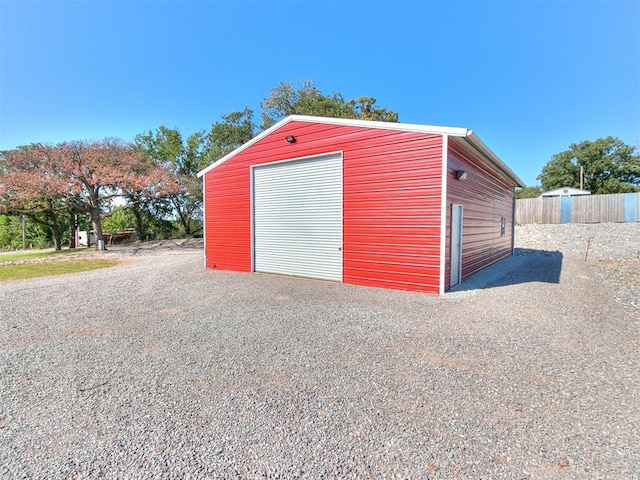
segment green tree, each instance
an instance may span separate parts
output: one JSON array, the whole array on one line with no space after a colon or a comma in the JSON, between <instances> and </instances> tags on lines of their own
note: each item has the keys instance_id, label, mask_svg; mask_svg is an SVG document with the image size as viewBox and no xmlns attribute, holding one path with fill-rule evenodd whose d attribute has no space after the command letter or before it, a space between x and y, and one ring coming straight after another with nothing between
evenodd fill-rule
<instances>
[{"instance_id":1,"label":"green tree","mask_svg":"<svg viewBox=\"0 0 640 480\"><path fill-rule=\"evenodd\" d=\"M253 111L246 107L240 111L235 111L222 116L222 122L217 122L212 125L207 137L206 157L209 162L217 160L239 147L253 138L257 133L257 128L253 121Z\"/></svg>"},{"instance_id":2,"label":"green tree","mask_svg":"<svg viewBox=\"0 0 640 480\"><path fill-rule=\"evenodd\" d=\"M0 249L17 249L22 247L22 231L21 218L17 216L4 215L0 215ZM28 243L31 239L27 239Z\"/></svg>"},{"instance_id":3,"label":"green tree","mask_svg":"<svg viewBox=\"0 0 640 480\"><path fill-rule=\"evenodd\" d=\"M102 221L103 231L113 234L120 232L126 229L131 228L135 225L135 219L133 214L130 210L125 208L122 206L115 206L107 216L106 214Z\"/></svg>"},{"instance_id":4,"label":"green tree","mask_svg":"<svg viewBox=\"0 0 640 480\"><path fill-rule=\"evenodd\" d=\"M0 215L0 250L7 249L21 249L23 245L22 240L22 216L16 215ZM27 248L31 247L38 248L46 248L50 246L52 241L51 233L44 224L32 221L30 217L25 216L25 238Z\"/></svg>"},{"instance_id":5,"label":"green tree","mask_svg":"<svg viewBox=\"0 0 640 480\"><path fill-rule=\"evenodd\" d=\"M171 211L181 224L185 235L189 236L195 233L202 215L202 190L199 182L196 178L196 173L208 164L206 137L202 131L194 133L185 140L178 129L161 126L154 132L150 131L136 136L134 142L154 163L171 171L179 187L175 192L161 199L144 197L137 192L130 192L127 197L129 206L136 217L136 228L141 239L145 238L142 219L149 211L164 212Z\"/></svg>"},{"instance_id":6,"label":"green tree","mask_svg":"<svg viewBox=\"0 0 640 480\"><path fill-rule=\"evenodd\" d=\"M42 198L12 203L0 201L0 213L16 217L19 219L24 216L33 224L37 224L44 228L46 241L51 243L55 250L59 251L62 247L61 233L62 229L61 224L65 223L60 213L67 208L59 199L46 198ZM43 235L39 234L37 243L41 246ZM35 239L26 243L34 244Z\"/></svg>"},{"instance_id":7,"label":"green tree","mask_svg":"<svg viewBox=\"0 0 640 480\"><path fill-rule=\"evenodd\" d=\"M352 100L346 100L339 92L328 95L322 94L312 81L305 80L297 86L289 82L282 82L272 89L269 96L261 102L262 112L262 128L266 129L289 115L305 115L396 122L398 121L398 113L375 105L376 98L363 96Z\"/></svg>"},{"instance_id":8,"label":"green tree","mask_svg":"<svg viewBox=\"0 0 640 480\"><path fill-rule=\"evenodd\" d=\"M202 208L203 200L202 181L195 175L202 169L250 140L257 132L252 120L254 114L249 108L222 116L222 121L213 123L209 132L199 131L191 135L185 140L178 129L161 126L154 131L150 131L137 135L134 140L135 144L156 163L171 170L180 187L180 191L168 196L163 200L145 198L133 192L127 196L129 207L136 218L136 228L139 232L143 231L142 219L146 218L149 225L150 214L160 219L172 216L179 221L184 234L188 236L195 234L202 228Z\"/></svg>"},{"instance_id":9,"label":"green tree","mask_svg":"<svg viewBox=\"0 0 640 480\"><path fill-rule=\"evenodd\" d=\"M640 191L640 157L635 146L627 145L618 138L610 136L593 141L585 141L570 145L568 150L555 154L543 168L541 174L537 177L545 191L566 186L579 188L581 166L584 173L584 189L588 190L595 194L619 193Z\"/></svg>"},{"instance_id":10,"label":"green tree","mask_svg":"<svg viewBox=\"0 0 640 480\"><path fill-rule=\"evenodd\" d=\"M517 188L515 191L515 198L519 199L530 198L536 198L540 196L543 191L540 186L536 185L537 186L533 186L522 188Z\"/></svg>"}]
</instances>

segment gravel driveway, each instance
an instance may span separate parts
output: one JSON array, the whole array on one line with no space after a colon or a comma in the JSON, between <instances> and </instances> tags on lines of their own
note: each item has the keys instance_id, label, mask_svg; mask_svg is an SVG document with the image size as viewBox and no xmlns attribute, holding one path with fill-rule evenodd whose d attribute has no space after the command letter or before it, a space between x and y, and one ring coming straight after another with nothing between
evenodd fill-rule
<instances>
[{"instance_id":1,"label":"gravel driveway","mask_svg":"<svg viewBox=\"0 0 640 480\"><path fill-rule=\"evenodd\" d=\"M276 276L204 270L199 250L122 251L123 263L107 270L0 284L0 478L532 478L638 479L640 475L640 357L637 310L618 299L599 267L567 252L534 250L530 244L517 255L497 264L443 297Z\"/></svg>"}]
</instances>

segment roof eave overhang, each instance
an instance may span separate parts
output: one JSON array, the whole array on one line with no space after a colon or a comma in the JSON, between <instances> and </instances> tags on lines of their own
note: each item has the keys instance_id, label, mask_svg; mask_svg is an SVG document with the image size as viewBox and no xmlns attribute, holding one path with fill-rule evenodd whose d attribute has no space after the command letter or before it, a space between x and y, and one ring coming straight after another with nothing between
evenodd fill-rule
<instances>
[{"instance_id":1,"label":"roof eave overhang","mask_svg":"<svg viewBox=\"0 0 640 480\"><path fill-rule=\"evenodd\" d=\"M238 148L218 160L199 172L196 176L201 177L210 171L290 122L324 123L324 124L393 130L451 136L463 138L468 144L481 153L491 166L509 179L517 186L524 186L524 184L480 139L472 130L458 127L446 127L415 124L360 120L352 119L321 117L298 115L291 115L278 122Z\"/></svg>"},{"instance_id":2,"label":"roof eave overhang","mask_svg":"<svg viewBox=\"0 0 640 480\"><path fill-rule=\"evenodd\" d=\"M464 137L465 141L482 155L490 165L494 169L499 172L513 183L517 187L526 187L525 183L488 147L486 145L472 130L468 130L466 135Z\"/></svg>"}]
</instances>

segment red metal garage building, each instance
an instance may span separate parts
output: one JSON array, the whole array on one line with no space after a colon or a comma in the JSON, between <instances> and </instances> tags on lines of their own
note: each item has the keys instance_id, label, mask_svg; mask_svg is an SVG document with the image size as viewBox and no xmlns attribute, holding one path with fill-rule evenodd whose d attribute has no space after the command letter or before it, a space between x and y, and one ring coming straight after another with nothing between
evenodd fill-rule
<instances>
[{"instance_id":1,"label":"red metal garage building","mask_svg":"<svg viewBox=\"0 0 640 480\"><path fill-rule=\"evenodd\" d=\"M293 275L339 281L352 284L442 293L484 267L512 254L513 240L514 187L524 184L473 132L467 129L303 116L289 116L199 173L204 179L205 217L205 262L207 268Z\"/></svg>"}]
</instances>

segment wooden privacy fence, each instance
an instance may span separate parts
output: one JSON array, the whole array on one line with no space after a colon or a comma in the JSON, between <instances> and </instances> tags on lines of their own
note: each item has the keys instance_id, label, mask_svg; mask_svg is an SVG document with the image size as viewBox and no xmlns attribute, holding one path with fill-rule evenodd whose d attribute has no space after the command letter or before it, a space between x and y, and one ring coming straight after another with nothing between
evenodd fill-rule
<instances>
[{"instance_id":1,"label":"wooden privacy fence","mask_svg":"<svg viewBox=\"0 0 640 480\"><path fill-rule=\"evenodd\" d=\"M627 193L623 194L591 195L550 197L541 197L529 199L516 199L516 224L522 224L538 223L543 224L576 223L634 222L639 222L640 200L640 193Z\"/></svg>"}]
</instances>

